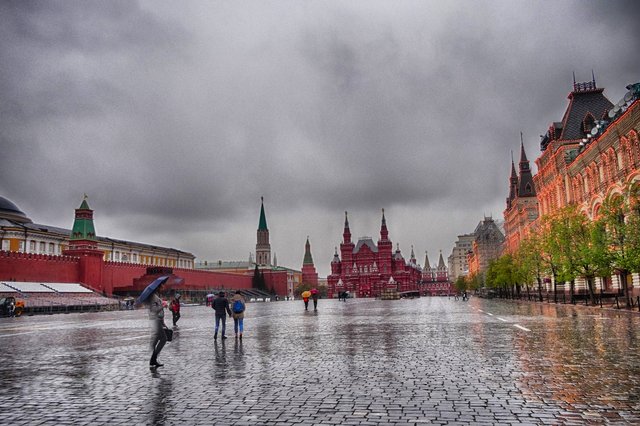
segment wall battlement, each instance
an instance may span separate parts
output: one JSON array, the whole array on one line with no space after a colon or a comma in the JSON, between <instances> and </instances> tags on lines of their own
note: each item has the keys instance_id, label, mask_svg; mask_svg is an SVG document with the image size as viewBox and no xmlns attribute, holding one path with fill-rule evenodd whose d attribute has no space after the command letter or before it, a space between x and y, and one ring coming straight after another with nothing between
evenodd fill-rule
<instances>
[{"instance_id":1,"label":"wall battlement","mask_svg":"<svg viewBox=\"0 0 640 426\"><path fill-rule=\"evenodd\" d=\"M74 263L79 262L80 258L76 256L58 255L45 254L31 253L15 252L11 251L0 251L0 258L5 258L18 260L21 259L27 259L31 261L63 262Z\"/></svg>"}]
</instances>

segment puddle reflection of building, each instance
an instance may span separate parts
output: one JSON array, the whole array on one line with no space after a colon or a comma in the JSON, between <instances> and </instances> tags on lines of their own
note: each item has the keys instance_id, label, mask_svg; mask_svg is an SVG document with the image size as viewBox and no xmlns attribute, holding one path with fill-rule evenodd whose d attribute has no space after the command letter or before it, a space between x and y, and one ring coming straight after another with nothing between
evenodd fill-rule
<instances>
[{"instance_id":1,"label":"puddle reflection of building","mask_svg":"<svg viewBox=\"0 0 640 426\"><path fill-rule=\"evenodd\" d=\"M552 305L542 309L543 314L552 316L553 321L548 317L542 318L548 326L537 329L533 335L521 336L515 341L514 350L518 357L524 374L518 381L518 386L527 399L534 401L557 401L566 409L573 412L580 412L583 405L597 405L615 410L633 412L635 408L632 401L640 392L640 384L628 378L640 376L640 356L630 348L631 342L637 342L639 320L631 316L618 317L602 313L596 315L572 306ZM609 419L614 421L623 420L614 416Z\"/></svg>"}]
</instances>

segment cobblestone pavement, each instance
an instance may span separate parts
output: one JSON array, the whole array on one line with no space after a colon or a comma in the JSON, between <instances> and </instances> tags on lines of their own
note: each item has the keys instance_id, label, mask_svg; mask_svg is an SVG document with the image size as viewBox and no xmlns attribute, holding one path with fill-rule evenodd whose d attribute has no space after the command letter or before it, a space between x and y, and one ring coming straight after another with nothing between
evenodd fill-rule
<instances>
[{"instance_id":1,"label":"cobblestone pavement","mask_svg":"<svg viewBox=\"0 0 640 426\"><path fill-rule=\"evenodd\" d=\"M248 304L243 341L233 339L233 322L228 323L231 339L213 341L213 311L204 307L185 307L173 342L167 344L159 359L166 365L154 372L149 369L149 324L145 310L0 319L0 424L77 424L276 425L509 424L640 424L640 355L637 347L640 315L544 304L511 303L472 298L468 303L445 298L423 298L410 300L384 301L358 299L345 302L321 299L318 312L304 311L302 301Z\"/></svg>"}]
</instances>

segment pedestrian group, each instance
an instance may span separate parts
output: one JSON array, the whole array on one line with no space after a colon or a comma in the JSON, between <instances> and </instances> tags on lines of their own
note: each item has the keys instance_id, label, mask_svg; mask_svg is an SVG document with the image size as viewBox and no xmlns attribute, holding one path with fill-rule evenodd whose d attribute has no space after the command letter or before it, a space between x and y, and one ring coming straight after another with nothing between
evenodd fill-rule
<instances>
[{"instance_id":1,"label":"pedestrian group","mask_svg":"<svg viewBox=\"0 0 640 426\"><path fill-rule=\"evenodd\" d=\"M238 289L229 301L224 291L220 291L211 302L211 306L215 313L215 321L214 340L217 340L219 331L221 332L221 339L227 339L226 332L226 323L227 315L233 318L235 338L242 339L244 327L244 314L246 307L246 300ZM152 322L151 357L149 364L151 369L155 369L164 365L158 361L158 357L167 341L171 340L173 331L166 326L164 320L164 306L160 296L163 286L161 283L152 293L148 299L149 307L149 317ZM172 313L172 321L175 329L180 318L180 293L174 293L168 308ZM314 311L317 309L319 295L317 291L303 293L304 309L308 310L309 298L313 300ZM346 299L346 293L343 298Z\"/></svg>"}]
</instances>

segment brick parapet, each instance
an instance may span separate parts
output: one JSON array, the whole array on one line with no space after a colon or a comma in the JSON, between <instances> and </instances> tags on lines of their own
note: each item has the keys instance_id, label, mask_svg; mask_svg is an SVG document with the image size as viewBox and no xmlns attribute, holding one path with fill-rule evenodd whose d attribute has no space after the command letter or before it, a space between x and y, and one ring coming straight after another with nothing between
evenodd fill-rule
<instances>
[{"instance_id":1,"label":"brick parapet","mask_svg":"<svg viewBox=\"0 0 640 426\"><path fill-rule=\"evenodd\" d=\"M44 254L32 253L28 253L8 251L0 251L0 258L4 258L16 260L44 261L59 262L65 262L76 263L79 261L79 257L75 256L61 255Z\"/></svg>"}]
</instances>

